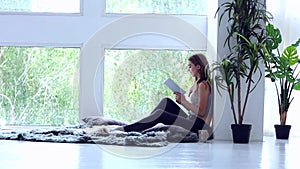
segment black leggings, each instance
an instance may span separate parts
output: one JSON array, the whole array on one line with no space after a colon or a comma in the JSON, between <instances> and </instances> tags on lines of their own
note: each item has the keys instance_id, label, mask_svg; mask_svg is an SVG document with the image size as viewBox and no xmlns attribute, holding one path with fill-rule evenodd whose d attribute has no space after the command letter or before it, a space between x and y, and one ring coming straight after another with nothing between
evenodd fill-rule
<instances>
[{"instance_id":1,"label":"black leggings","mask_svg":"<svg viewBox=\"0 0 300 169\"><path fill-rule=\"evenodd\" d=\"M204 127L208 127L203 119L197 117L191 118L189 118L187 114L172 100L168 98L163 98L157 106L151 113L150 115L132 124L131 124L124 126L124 131L128 132L132 131L136 131L141 132L146 129L148 129L158 124L158 123L162 123L166 125L175 125L180 126L192 132L196 133Z\"/></svg>"}]
</instances>

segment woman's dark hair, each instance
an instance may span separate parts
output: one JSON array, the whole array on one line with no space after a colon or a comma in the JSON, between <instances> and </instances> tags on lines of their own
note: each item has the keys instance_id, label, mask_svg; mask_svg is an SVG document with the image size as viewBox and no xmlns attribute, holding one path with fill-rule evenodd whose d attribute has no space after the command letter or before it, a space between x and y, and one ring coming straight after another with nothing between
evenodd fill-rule
<instances>
[{"instance_id":1,"label":"woman's dark hair","mask_svg":"<svg viewBox=\"0 0 300 169\"><path fill-rule=\"evenodd\" d=\"M200 79L197 79L197 77L195 77L195 81L198 83L202 82L203 81L208 81L209 79L208 70L209 72L209 66L206 56L200 53L199 54L195 54L189 57L188 60L195 65L195 66L200 65L200 69L199 71L200 75Z\"/></svg>"}]
</instances>

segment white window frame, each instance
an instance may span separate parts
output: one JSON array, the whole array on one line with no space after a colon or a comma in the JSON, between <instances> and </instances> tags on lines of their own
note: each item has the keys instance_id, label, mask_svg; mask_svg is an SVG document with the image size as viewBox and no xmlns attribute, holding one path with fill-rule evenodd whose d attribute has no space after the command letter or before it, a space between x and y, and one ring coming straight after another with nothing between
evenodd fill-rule
<instances>
[{"instance_id":1,"label":"white window frame","mask_svg":"<svg viewBox=\"0 0 300 169\"><path fill-rule=\"evenodd\" d=\"M179 36L187 41L193 49L202 50L206 46L208 56L213 60L216 58L217 24L214 14L217 7L217 2L209 2L209 6L213 6L213 8L209 7L208 13L213 14L206 17L189 15L147 15L143 14L132 16L134 15L110 14L105 14L105 0L81 0L81 15L67 14L60 15L54 14L46 14L12 13L0 13L0 22L5 24L0 27L0 46L32 46L55 47L80 47L82 51L80 58L80 119L84 116L93 116L102 115L103 109L103 97L104 63L98 59L104 57L104 49L114 47L126 49L181 49L186 50L190 48L175 41L166 41L162 44L153 42L157 39L157 35L167 34L177 36L178 30L183 30ZM169 26L152 29L145 30L156 35L155 37L147 36L143 42L139 36L145 34L141 28L139 34L130 34L127 36L137 36L124 41L124 34L120 36L120 31L114 28L115 31L105 31L106 28L112 28L114 24L121 24L125 17L129 17L126 19L132 23L130 24L123 23L128 30L137 29L136 25L141 23L156 24L163 22L170 22ZM170 26L175 24L178 22L184 23L194 30L204 33L205 38L199 39L183 31L188 28L175 28ZM102 32L106 32L108 37L99 42L92 42L95 36L100 36ZM116 44L117 40L122 43ZM207 39L206 44L202 43ZM94 44L87 48L89 44Z\"/></svg>"}]
</instances>

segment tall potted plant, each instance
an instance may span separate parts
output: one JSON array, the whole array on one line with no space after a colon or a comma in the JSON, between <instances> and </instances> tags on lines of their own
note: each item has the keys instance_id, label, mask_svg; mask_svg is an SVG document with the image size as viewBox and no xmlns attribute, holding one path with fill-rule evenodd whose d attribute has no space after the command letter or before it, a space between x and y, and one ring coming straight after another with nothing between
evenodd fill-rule
<instances>
[{"instance_id":1,"label":"tall potted plant","mask_svg":"<svg viewBox=\"0 0 300 169\"><path fill-rule=\"evenodd\" d=\"M265 5L258 0L233 0L230 2L226 2L221 4L216 13L217 15L219 12L219 24L225 21L227 25L227 30L228 34L223 45L228 47L229 51L229 54L225 56L222 60L214 64L213 71L221 72L221 75L216 75L215 79L217 86L226 90L229 96L234 123L231 125L233 140L234 143L249 143L250 135L252 125L243 123L249 97L251 93L256 87L263 74L260 69L260 65L265 51L264 48L264 44L266 39L265 28L265 23L269 21L270 17L269 13L266 10Z\"/></svg>"},{"instance_id":2,"label":"tall potted plant","mask_svg":"<svg viewBox=\"0 0 300 169\"><path fill-rule=\"evenodd\" d=\"M274 125L277 139L288 139L291 127L291 125L286 125L287 114L290 106L293 100L292 94L294 90L300 90L300 80L299 76L300 70L298 67L300 63L299 57L297 49L300 43L300 37L297 42L286 47L284 49L281 53L280 49L280 45L282 42L282 38L280 30L273 25L268 23L267 28L267 33L268 37L266 45L266 49L268 52L264 59L265 63L265 67L266 77L272 79L270 80L274 83L277 95L278 109L280 120L280 125Z\"/></svg>"}]
</instances>

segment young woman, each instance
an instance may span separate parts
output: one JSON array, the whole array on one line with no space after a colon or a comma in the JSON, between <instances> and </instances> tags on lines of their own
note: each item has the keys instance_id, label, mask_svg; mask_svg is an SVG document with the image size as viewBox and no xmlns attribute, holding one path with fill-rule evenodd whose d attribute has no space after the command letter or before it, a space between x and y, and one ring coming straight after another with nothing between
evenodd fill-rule
<instances>
[{"instance_id":1,"label":"young woman","mask_svg":"<svg viewBox=\"0 0 300 169\"><path fill-rule=\"evenodd\" d=\"M136 131L141 132L154 126L159 123L162 123L166 125L175 125L183 127L185 129L195 133L204 128L206 129L210 129L211 116L210 109L212 103L211 90L211 86L208 75L208 62L206 58L203 54L196 54L189 57L188 62L188 69L191 74L194 78L194 84L190 89L188 93L188 99L182 94L178 93L174 93L176 102L169 98L165 98L161 100L151 113L150 115L134 123L117 128L116 130L126 131L124 132ZM188 114L177 105L181 104L184 108L188 110Z\"/></svg>"}]
</instances>

